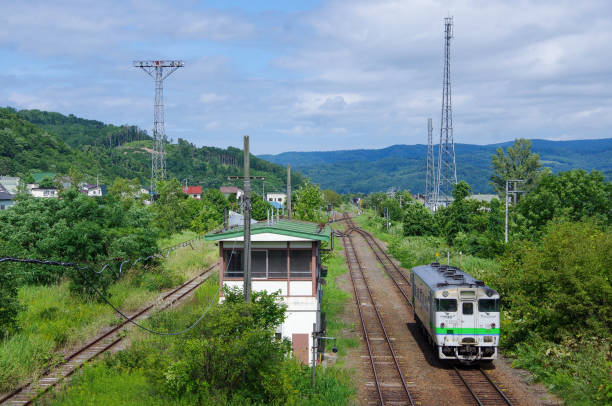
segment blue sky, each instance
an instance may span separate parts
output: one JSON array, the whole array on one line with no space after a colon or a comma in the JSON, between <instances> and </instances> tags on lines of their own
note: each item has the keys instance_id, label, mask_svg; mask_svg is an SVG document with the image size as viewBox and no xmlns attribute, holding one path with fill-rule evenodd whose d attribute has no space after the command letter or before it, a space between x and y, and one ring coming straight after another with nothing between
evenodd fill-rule
<instances>
[{"instance_id":1,"label":"blue sky","mask_svg":"<svg viewBox=\"0 0 612 406\"><path fill-rule=\"evenodd\" d=\"M150 131L153 119L153 80L131 65L134 59L183 59L186 64L165 82L166 130L169 139L183 138L197 145L241 146L242 135L249 134L253 153L387 147L393 144L426 143L428 117L434 118L434 134L439 131L443 48L443 17L453 14L456 34L451 47L455 142L485 144L525 137L558 140L612 137L612 7L608 1L525 0L509 1L466 0L462 1L388 0L366 1L150 1L0 1L0 58L5 62L0 75L0 105L56 111L115 124L132 123Z\"/></svg>"}]
</instances>

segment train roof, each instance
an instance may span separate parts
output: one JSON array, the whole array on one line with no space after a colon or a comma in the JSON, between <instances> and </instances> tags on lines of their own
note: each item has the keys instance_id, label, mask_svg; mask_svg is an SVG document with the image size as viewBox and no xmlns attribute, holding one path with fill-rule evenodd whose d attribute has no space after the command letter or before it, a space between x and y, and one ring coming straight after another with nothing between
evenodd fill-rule
<instances>
[{"instance_id":1,"label":"train roof","mask_svg":"<svg viewBox=\"0 0 612 406\"><path fill-rule=\"evenodd\" d=\"M444 265L437 263L432 263L430 264L416 267L412 269L412 272L422 280L434 291L442 290L451 287L485 287L496 294L498 294L493 289L486 287L483 281L474 278L460 269L452 266Z\"/></svg>"}]
</instances>

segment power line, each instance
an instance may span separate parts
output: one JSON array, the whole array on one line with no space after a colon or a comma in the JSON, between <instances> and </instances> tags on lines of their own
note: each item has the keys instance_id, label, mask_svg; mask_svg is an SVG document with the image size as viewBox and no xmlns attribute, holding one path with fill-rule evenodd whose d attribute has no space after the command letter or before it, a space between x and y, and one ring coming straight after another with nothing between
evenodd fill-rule
<instances>
[{"instance_id":1,"label":"power line","mask_svg":"<svg viewBox=\"0 0 612 406\"><path fill-rule=\"evenodd\" d=\"M174 336L181 335L189 331L198 325L203 319L210 309L217 295L213 296L209 304L202 315L191 325L184 329L176 332L161 332L150 329L136 322L134 318L130 318L114 305L110 301L96 286L94 286L87 276L81 272L89 268L89 266L80 266L78 263L49 260L44 260L28 258L0 257L0 263L5 262L9 262L28 263L55 266L70 267L76 269L81 275L89 286L95 291L98 296L117 313L123 317L126 321L152 334L163 336ZM235 249L234 243L227 266L228 268ZM103 268L98 272L94 271L94 273L101 273L109 266L106 263ZM123 261L120 266L122 266L126 261ZM154 256L146 257L146 259L154 257ZM138 262L139 258L134 263Z\"/></svg>"}]
</instances>

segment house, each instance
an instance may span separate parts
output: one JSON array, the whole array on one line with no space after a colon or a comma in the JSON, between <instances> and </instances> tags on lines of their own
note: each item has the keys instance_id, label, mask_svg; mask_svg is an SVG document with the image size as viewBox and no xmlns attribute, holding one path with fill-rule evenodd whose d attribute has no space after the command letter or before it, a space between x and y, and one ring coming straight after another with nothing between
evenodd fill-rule
<instances>
[{"instance_id":1,"label":"house","mask_svg":"<svg viewBox=\"0 0 612 406\"><path fill-rule=\"evenodd\" d=\"M58 192L58 190L54 188L44 188L34 187L30 189L30 192L34 198L57 198L59 197Z\"/></svg>"},{"instance_id":2,"label":"house","mask_svg":"<svg viewBox=\"0 0 612 406\"><path fill-rule=\"evenodd\" d=\"M105 185L95 185L84 183L82 183L78 185L80 185L80 189L81 193L85 194L90 197L99 197L103 196L107 194L107 189Z\"/></svg>"},{"instance_id":3,"label":"house","mask_svg":"<svg viewBox=\"0 0 612 406\"><path fill-rule=\"evenodd\" d=\"M5 188L7 192L13 195L16 195L20 179L19 177L0 176L0 185L1 185Z\"/></svg>"},{"instance_id":4,"label":"house","mask_svg":"<svg viewBox=\"0 0 612 406\"><path fill-rule=\"evenodd\" d=\"M280 203L280 208L284 208L287 198L287 194L283 192L271 192L266 194L266 199L268 202L273 204L273 202ZM278 205L274 204L275 208Z\"/></svg>"},{"instance_id":5,"label":"house","mask_svg":"<svg viewBox=\"0 0 612 406\"><path fill-rule=\"evenodd\" d=\"M8 192L8 191L1 183L0 185L0 210L5 210L14 205L14 195Z\"/></svg>"},{"instance_id":6,"label":"house","mask_svg":"<svg viewBox=\"0 0 612 406\"><path fill-rule=\"evenodd\" d=\"M244 194L243 190L235 186L222 186L221 185L220 190L224 195L227 199L231 194L235 196L236 200L240 200Z\"/></svg>"},{"instance_id":7,"label":"house","mask_svg":"<svg viewBox=\"0 0 612 406\"><path fill-rule=\"evenodd\" d=\"M202 187L200 186L189 186L187 187L183 187L183 192L187 194L188 196L193 198L199 200L201 199L202 191Z\"/></svg>"},{"instance_id":8,"label":"house","mask_svg":"<svg viewBox=\"0 0 612 406\"><path fill-rule=\"evenodd\" d=\"M321 243L330 241L331 231L329 227L300 221L282 220L275 222L261 222L251 225L251 241L252 291L280 292L283 300L287 306L287 318L277 329L277 335L291 340L294 357L306 363L312 361L311 349L313 342L313 327L317 331L321 331L321 319L322 277L326 276L326 270L321 267ZM244 279L243 262L243 252L244 230L240 227L206 235L205 239L209 241L218 241L221 270L219 280L220 295L223 301L223 286L243 288Z\"/></svg>"}]
</instances>

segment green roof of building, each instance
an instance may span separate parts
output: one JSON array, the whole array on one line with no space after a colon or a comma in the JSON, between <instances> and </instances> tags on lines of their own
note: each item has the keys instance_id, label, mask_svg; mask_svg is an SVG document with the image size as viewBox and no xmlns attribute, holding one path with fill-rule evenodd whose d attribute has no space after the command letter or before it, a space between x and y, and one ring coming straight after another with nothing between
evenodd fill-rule
<instances>
[{"instance_id":1,"label":"green roof of building","mask_svg":"<svg viewBox=\"0 0 612 406\"><path fill-rule=\"evenodd\" d=\"M54 180L56 173L50 172L39 172L35 173L32 173L32 177L34 178L35 183L40 183L45 177L49 177L50 179Z\"/></svg>"},{"instance_id":2,"label":"green roof of building","mask_svg":"<svg viewBox=\"0 0 612 406\"><path fill-rule=\"evenodd\" d=\"M307 239L323 241L330 241L331 228L326 225L322 227L318 224L314 223L282 219L273 224L269 224L265 221L257 223L251 225L251 235L266 233L270 233ZM205 239L209 241L221 240L238 237L242 237L244 233L243 227L237 227L232 229L215 232L206 235Z\"/></svg>"}]
</instances>

